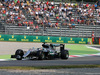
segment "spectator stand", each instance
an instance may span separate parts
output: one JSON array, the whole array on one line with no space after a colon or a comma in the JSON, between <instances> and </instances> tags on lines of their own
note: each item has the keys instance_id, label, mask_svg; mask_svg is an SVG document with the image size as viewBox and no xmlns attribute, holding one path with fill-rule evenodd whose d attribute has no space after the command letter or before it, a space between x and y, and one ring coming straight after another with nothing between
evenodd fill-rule
<instances>
[{"instance_id":1,"label":"spectator stand","mask_svg":"<svg viewBox=\"0 0 100 75\"><path fill-rule=\"evenodd\" d=\"M100 23L99 16L100 14L99 9L98 7L97 9L95 4L83 3L70 3L52 2L48 2L50 1L44 2L37 1L33 2L28 2L30 1L23 2L19 1L15 2L11 1L13 2L0 2L0 21L5 28L5 33L8 34L18 34L35 35L50 35L55 36L53 35L59 36L63 36L86 37L91 37L91 32L94 30L98 37L100 34L98 34L100 28L99 21Z\"/></svg>"}]
</instances>

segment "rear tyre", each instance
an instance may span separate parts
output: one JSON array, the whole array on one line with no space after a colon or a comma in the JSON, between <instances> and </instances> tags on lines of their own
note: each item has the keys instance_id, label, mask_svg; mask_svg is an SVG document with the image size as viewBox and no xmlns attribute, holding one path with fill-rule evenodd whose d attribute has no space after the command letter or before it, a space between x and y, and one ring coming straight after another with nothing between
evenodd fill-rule
<instances>
[{"instance_id":1,"label":"rear tyre","mask_svg":"<svg viewBox=\"0 0 100 75\"><path fill-rule=\"evenodd\" d=\"M19 49L17 51L16 49L15 55L17 60L22 60L24 54L23 50Z\"/></svg>"},{"instance_id":2,"label":"rear tyre","mask_svg":"<svg viewBox=\"0 0 100 75\"><path fill-rule=\"evenodd\" d=\"M43 51L38 51L37 54L38 60L42 60L45 59L45 55L44 55Z\"/></svg>"},{"instance_id":3,"label":"rear tyre","mask_svg":"<svg viewBox=\"0 0 100 75\"><path fill-rule=\"evenodd\" d=\"M61 59L68 59L69 57L69 52L66 50L62 50L61 53Z\"/></svg>"}]
</instances>

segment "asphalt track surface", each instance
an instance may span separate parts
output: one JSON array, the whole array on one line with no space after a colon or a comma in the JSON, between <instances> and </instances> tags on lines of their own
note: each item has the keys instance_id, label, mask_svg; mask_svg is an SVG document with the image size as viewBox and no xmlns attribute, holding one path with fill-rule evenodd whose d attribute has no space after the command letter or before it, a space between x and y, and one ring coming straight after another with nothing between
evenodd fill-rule
<instances>
[{"instance_id":1,"label":"asphalt track surface","mask_svg":"<svg viewBox=\"0 0 100 75\"><path fill-rule=\"evenodd\" d=\"M94 64L100 64L100 56L88 56L86 57L82 57L74 58L70 58L67 60L55 59L57 60L23 60L19 61L15 60L4 61L0 61L0 66L49 66L64 65L83 65L88 64L88 65L92 64L96 65ZM13 43L5 42L0 42L0 47L2 51L0 51L0 53L7 54L12 54L14 51L15 50L19 48L24 47L26 48L27 47L31 48L34 44L34 46L39 46L37 45L41 46L41 43L34 43L36 44L30 43L25 43L11 42ZM100 49L100 46L96 47L96 46L93 47ZM5 45L7 47L2 47ZM8 48L10 51L7 51Z\"/></svg>"},{"instance_id":2,"label":"asphalt track surface","mask_svg":"<svg viewBox=\"0 0 100 75\"><path fill-rule=\"evenodd\" d=\"M100 46L90 46L92 47L100 49Z\"/></svg>"},{"instance_id":3,"label":"asphalt track surface","mask_svg":"<svg viewBox=\"0 0 100 75\"><path fill-rule=\"evenodd\" d=\"M51 66L64 65L88 65L86 64L90 65L94 64L95 65L100 64L100 56L89 56L87 57L82 57L74 58L70 58L67 60L56 59L54 60L14 60L4 61L0 61L0 66L3 66L1 67L6 66Z\"/></svg>"}]
</instances>

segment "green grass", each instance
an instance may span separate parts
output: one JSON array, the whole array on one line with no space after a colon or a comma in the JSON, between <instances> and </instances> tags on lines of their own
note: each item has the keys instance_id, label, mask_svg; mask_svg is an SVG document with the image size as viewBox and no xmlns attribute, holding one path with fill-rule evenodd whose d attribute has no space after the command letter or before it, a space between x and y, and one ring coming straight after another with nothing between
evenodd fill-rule
<instances>
[{"instance_id":1,"label":"green grass","mask_svg":"<svg viewBox=\"0 0 100 75\"><path fill-rule=\"evenodd\" d=\"M66 45L65 47L70 49L69 52L70 55L78 55L89 54L93 54L100 53L100 51L95 50L95 49L85 47L87 46L85 45Z\"/></svg>"},{"instance_id":2,"label":"green grass","mask_svg":"<svg viewBox=\"0 0 100 75\"><path fill-rule=\"evenodd\" d=\"M11 59L11 55L0 55L0 59Z\"/></svg>"},{"instance_id":3,"label":"green grass","mask_svg":"<svg viewBox=\"0 0 100 75\"><path fill-rule=\"evenodd\" d=\"M20 70L29 70L42 69L60 69L64 68L62 69L67 68L100 68L100 65L64 65L60 66L45 66L33 67L35 66L31 67L33 66L28 67L30 66L26 67L22 67L12 66L4 67L0 67L0 69L7 69Z\"/></svg>"}]
</instances>

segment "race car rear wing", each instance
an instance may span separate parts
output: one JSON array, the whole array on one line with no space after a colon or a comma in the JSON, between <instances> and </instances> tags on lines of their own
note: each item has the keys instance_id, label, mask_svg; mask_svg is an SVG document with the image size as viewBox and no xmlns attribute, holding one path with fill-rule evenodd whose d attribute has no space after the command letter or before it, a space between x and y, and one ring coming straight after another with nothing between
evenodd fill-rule
<instances>
[{"instance_id":1,"label":"race car rear wing","mask_svg":"<svg viewBox=\"0 0 100 75\"><path fill-rule=\"evenodd\" d=\"M64 50L65 45L63 44L50 44L55 47L60 47L60 51Z\"/></svg>"}]
</instances>

